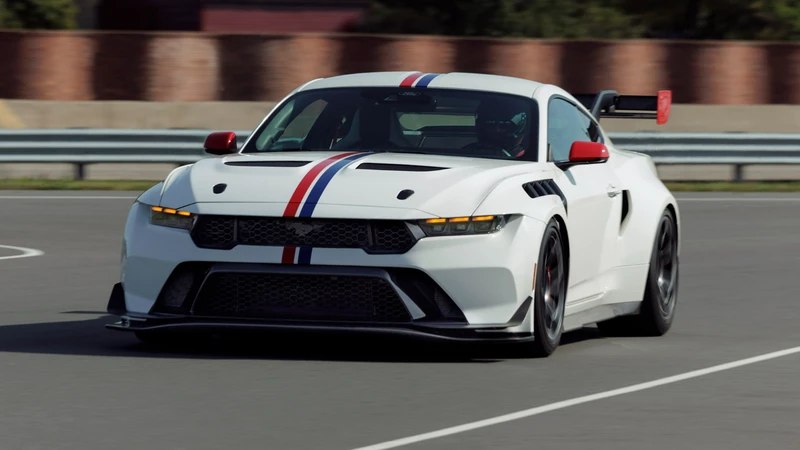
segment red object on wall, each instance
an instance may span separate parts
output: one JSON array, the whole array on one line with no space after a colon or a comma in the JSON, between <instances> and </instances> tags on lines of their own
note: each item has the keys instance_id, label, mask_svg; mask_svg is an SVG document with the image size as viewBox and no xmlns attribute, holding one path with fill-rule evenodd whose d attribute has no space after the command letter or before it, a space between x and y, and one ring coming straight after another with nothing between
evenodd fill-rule
<instances>
[{"instance_id":1,"label":"red object on wall","mask_svg":"<svg viewBox=\"0 0 800 450\"><path fill-rule=\"evenodd\" d=\"M365 16L369 5L369 0L206 0L200 12L200 30L208 32L246 34L313 32L337 32L346 31Z\"/></svg>"},{"instance_id":2,"label":"red object on wall","mask_svg":"<svg viewBox=\"0 0 800 450\"><path fill-rule=\"evenodd\" d=\"M215 8L204 8L201 13L200 30L205 32L254 34L269 33L318 32L335 32L344 31L352 24L360 20L363 15L363 11L359 9L347 9L325 10L315 9L304 10L300 8L293 10L269 10L265 9L225 8L213 7Z\"/></svg>"}]
</instances>

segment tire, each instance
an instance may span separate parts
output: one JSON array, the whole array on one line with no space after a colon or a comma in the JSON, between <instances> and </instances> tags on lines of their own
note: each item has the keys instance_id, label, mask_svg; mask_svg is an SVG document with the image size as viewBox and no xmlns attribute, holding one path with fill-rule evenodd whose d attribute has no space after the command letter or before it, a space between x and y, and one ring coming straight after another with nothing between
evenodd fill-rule
<instances>
[{"instance_id":1,"label":"tire","mask_svg":"<svg viewBox=\"0 0 800 450\"><path fill-rule=\"evenodd\" d=\"M662 215L657 228L651 253L650 266L648 271L643 299L640 312L636 315L621 317L607 321L598 323L598 328L606 334L630 336L661 336L667 333L671 327L673 322L678 295L679 277L679 268L677 223L671 211L667 208Z\"/></svg>"},{"instance_id":2,"label":"tire","mask_svg":"<svg viewBox=\"0 0 800 450\"><path fill-rule=\"evenodd\" d=\"M564 247L559 225L555 220L551 220L545 230L540 248L536 271L534 298L534 340L530 345L530 353L536 357L546 357L551 355L559 345L563 330L564 316L567 287L568 268L564 254Z\"/></svg>"}]
</instances>

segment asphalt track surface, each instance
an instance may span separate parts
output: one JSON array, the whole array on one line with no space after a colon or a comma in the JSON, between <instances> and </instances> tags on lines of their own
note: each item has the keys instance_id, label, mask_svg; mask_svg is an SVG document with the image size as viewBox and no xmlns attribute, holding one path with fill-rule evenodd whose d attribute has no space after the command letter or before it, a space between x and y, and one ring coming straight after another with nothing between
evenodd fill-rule
<instances>
[{"instance_id":1,"label":"asphalt track surface","mask_svg":"<svg viewBox=\"0 0 800 450\"><path fill-rule=\"evenodd\" d=\"M409 437L769 353L800 346L800 270L800 195L679 194L683 223L680 297L675 326L662 338L606 338L592 328L569 334L551 359L523 359L511 348L471 348L404 341L296 338L276 335L249 342L234 340L198 348L154 351L131 336L102 328L112 319L103 313L112 284L117 281L121 230L134 193L0 192L0 246L0 258L0 447L10 449L353 449ZM796 449L800 440L800 352L696 377L587 402L404 445L372 448L441 449L675 449Z\"/></svg>"}]
</instances>

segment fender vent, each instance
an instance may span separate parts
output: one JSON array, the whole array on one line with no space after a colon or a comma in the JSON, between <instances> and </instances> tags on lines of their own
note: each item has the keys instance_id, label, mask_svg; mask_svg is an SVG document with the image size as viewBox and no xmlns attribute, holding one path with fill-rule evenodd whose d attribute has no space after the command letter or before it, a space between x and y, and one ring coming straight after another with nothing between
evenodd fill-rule
<instances>
[{"instance_id":1,"label":"fender vent","mask_svg":"<svg viewBox=\"0 0 800 450\"><path fill-rule=\"evenodd\" d=\"M367 170L401 171L412 172L423 172L443 170L446 168L442 167L426 166L415 165L395 164L373 163L362 163L356 169Z\"/></svg>"},{"instance_id":2,"label":"fender vent","mask_svg":"<svg viewBox=\"0 0 800 450\"><path fill-rule=\"evenodd\" d=\"M567 200L563 193L557 185L554 180L550 179L545 180L541 180L523 184L522 186L526 193L532 198L537 198L550 195L555 195L561 198L563 204L566 212L567 206Z\"/></svg>"},{"instance_id":3,"label":"fender vent","mask_svg":"<svg viewBox=\"0 0 800 450\"><path fill-rule=\"evenodd\" d=\"M629 190L622 190L622 210L621 215L620 224L624 224L625 221L628 216L630 209L630 194Z\"/></svg>"},{"instance_id":4,"label":"fender vent","mask_svg":"<svg viewBox=\"0 0 800 450\"><path fill-rule=\"evenodd\" d=\"M225 165L234 166L259 167L300 167L308 164L312 161L230 161L225 163Z\"/></svg>"}]
</instances>

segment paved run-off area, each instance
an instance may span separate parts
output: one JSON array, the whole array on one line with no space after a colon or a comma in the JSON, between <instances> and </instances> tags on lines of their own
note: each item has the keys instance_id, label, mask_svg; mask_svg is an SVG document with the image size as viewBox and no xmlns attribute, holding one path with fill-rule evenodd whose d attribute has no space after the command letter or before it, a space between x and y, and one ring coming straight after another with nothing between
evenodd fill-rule
<instances>
[{"instance_id":1,"label":"paved run-off area","mask_svg":"<svg viewBox=\"0 0 800 450\"><path fill-rule=\"evenodd\" d=\"M248 345L236 341L206 349L156 353L129 336L102 328L111 319L103 313L112 284L117 281L122 227L135 193L1 192L0 245L44 252L7 260L26 251L0 246L0 434L3 448L30 449L351 449L433 431L798 346L800 338L797 273L800 268L800 195L679 193L683 224L680 300L675 327L662 339L604 338L591 329L566 335L566 341L550 359L518 359L513 349L469 348L397 341L270 338ZM800 441L800 380L800 353L405 446L410 449L570 449L583 447L615 449L795 449Z\"/></svg>"}]
</instances>

